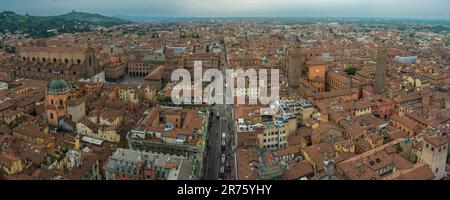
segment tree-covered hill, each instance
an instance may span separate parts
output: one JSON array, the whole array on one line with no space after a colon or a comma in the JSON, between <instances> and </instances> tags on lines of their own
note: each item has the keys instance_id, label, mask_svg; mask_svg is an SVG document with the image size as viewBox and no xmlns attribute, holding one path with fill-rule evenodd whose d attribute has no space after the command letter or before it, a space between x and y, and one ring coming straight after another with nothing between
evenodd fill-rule
<instances>
[{"instance_id":1,"label":"tree-covered hill","mask_svg":"<svg viewBox=\"0 0 450 200\"><path fill-rule=\"evenodd\" d=\"M101 16L103 15L80 12L73 12L57 16L38 16L22 15L9 11L0 12L0 31L1 33L18 31L29 34L33 37L47 37L52 35L56 32L64 33L79 32L89 31L92 26L110 26L130 23L127 21L111 17Z\"/></svg>"}]
</instances>

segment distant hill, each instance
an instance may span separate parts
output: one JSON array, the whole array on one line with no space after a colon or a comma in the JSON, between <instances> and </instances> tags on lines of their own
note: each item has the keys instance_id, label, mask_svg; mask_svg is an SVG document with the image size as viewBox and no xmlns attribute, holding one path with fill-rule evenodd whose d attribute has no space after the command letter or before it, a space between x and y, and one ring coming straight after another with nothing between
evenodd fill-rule
<instances>
[{"instance_id":1,"label":"distant hill","mask_svg":"<svg viewBox=\"0 0 450 200\"><path fill-rule=\"evenodd\" d=\"M96 14L81 12L72 12L54 17L57 19L70 20L82 21L102 25L116 25L125 24L129 22L128 20L119 19L114 17L109 17Z\"/></svg>"},{"instance_id":2,"label":"distant hill","mask_svg":"<svg viewBox=\"0 0 450 200\"><path fill-rule=\"evenodd\" d=\"M138 22L152 22L157 21L159 20L152 17L138 16L116 15L113 17L129 21Z\"/></svg>"},{"instance_id":3,"label":"distant hill","mask_svg":"<svg viewBox=\"0 0 450 200\"><path fill-rule=\"evenodd\" d=\"M124 20L95 14L80 12L74 12L56 16L38 16L22 15L9 11L0 12L0 32L11 32L20 31L29 34L33 37L45 37L52 36L55 31L63 33L82 32L89 31L91 26L96 25L104 26L109 27L107 26L126 24L131 22Z\"/></svg>"}]
</instances>

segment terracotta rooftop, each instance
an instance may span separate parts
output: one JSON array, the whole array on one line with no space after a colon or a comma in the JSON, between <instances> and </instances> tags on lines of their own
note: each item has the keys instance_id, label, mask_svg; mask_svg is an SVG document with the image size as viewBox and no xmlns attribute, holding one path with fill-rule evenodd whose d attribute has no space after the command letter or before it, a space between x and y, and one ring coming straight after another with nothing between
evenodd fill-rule
<instances>
[{"instance_id":1,"label":"terracotta rooftop","mask_svg":"<svg viewBox=\"0 0 450 200\"><path fill-rule=\"evenodd\" d=\"M307 176L312 176L314 173L314 171L310 163L304 160L298 163L289 164L289 168L284 172L283 179L287 180L291 180L301 178Z\"/></svg>"},{"instance_id":2,"label":"terracotta rooftop","mask_svg":"<svg viewBox=\"0 0 450 200\"><path fill-rule=\"evenodd\" d=\"M32 137L36 137L40 138L49 139L51 136L52 135L42 132L40 127L36 124L32 123L33 124L23 124L13 129L13 132L20 134L25 135Z\"/></svg>"},{"instance_id":3,"label":"terracotta rooftop","mask_svg":"<svg viewBox=\"0 0 450 200\"><path fill-rule=\"evenodd\" d=\"M236 153L238 162L238 168L237 166L238 172L238 180L257 180L259 177L259 171L258 167L259 163L259 159L256 148L249 148L241 147L236 149Z\"/></svg>"},{"instance_id":4,"label":"terracotta rooftop","mask_svg":"<svg viewBox=\"0 0 450 200\"><path fill-rule=\"evenodd\" d=\"M155 69L148 75L145 78L145 80L161 80L164 72L165 67L163 66L165 65L161 65L159 66Z\"/></svg>"},{"instance_id":5,"label":"terracotta rooftop","mask_svg":"<svg viewBox=\"0 0 450 200\"><path fill-rule=\"evenodd\" d=\"M20 158L11 154L10 154L3 152L1 153L0 154L0 166L2 166L10 168L13 164L16 161L20 160Z\"/></svg>"},{"instance_id":6,"label":"terracotta rooftop","mask_svg":"<svg viewBox=\"0 0 450 200\"><path fill-rule=\"evenodd\" d=\"M424 137L424 140L432 144L436 147L442 146L443 145L448 144L450 139L448 135L440 134L435 133L435 134L428 135L430 134L424 134L423 139Z\"/></svg>"},{"instance_id":7,"label":"terracotta rooftop","mask_svg":"<svg viewBox=\"0 0 450 200\"><path fill-rule=\"evenodd\" d=\"M382 179L386 180L429 180L434 179L434 175L431 169L427 164L423 163L419 163L410 168L411 169L401 170L388 176Z\"/></svg>"}]
</instances>

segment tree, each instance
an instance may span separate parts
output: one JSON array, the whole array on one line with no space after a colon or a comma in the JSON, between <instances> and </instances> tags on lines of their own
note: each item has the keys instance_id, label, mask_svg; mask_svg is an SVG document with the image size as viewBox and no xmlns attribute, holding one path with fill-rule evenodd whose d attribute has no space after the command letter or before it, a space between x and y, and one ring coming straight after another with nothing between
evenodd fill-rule
<instances>
[{"instance_id":1,"label":"tree","mask_svg":"<svg viewBox=\"0 0 450 200\"><path fill-rule=\"evenodd\" d=\"M345 69L345 72L349 75L355 75L355 74L357 70L355 67L352 67Z\"/></svg>"},{"instance_id":2,"label":"tree","mask_svg":"<svg viewBox=\"0 0 450 200\"><path fill-rule=\"evenodd\" d=\"M6 53L15 53L16 51L16 47L14 46L12 47L7 47L5 50Z\"/></svg>"}]
</instances>

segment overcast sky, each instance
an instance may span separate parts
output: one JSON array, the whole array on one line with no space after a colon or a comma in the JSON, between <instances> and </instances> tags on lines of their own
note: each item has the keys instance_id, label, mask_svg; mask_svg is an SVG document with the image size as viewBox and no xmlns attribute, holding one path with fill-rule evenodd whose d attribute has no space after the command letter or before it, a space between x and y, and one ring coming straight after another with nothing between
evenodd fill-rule
<instances>
[{"instance_id":1,"label":"overcast sky","mask_svg":"<svg viewBox=\"0 0 450 200\"><path fill-rule=\"evenodd\" d=\"M276 16L281 17L362 17L427 18L439 18L450 19L450 0L0 0L0 9L15 11L23 14L27 12L32 15L55 15L69 12L73 10L97 13L110 16L117 15L145 16L166 17L180 17L184 16L205 17L232 17L234 16L249 17L253 16L258 17L265 16L272 17Z\"/></svg>"}]
</instances>

